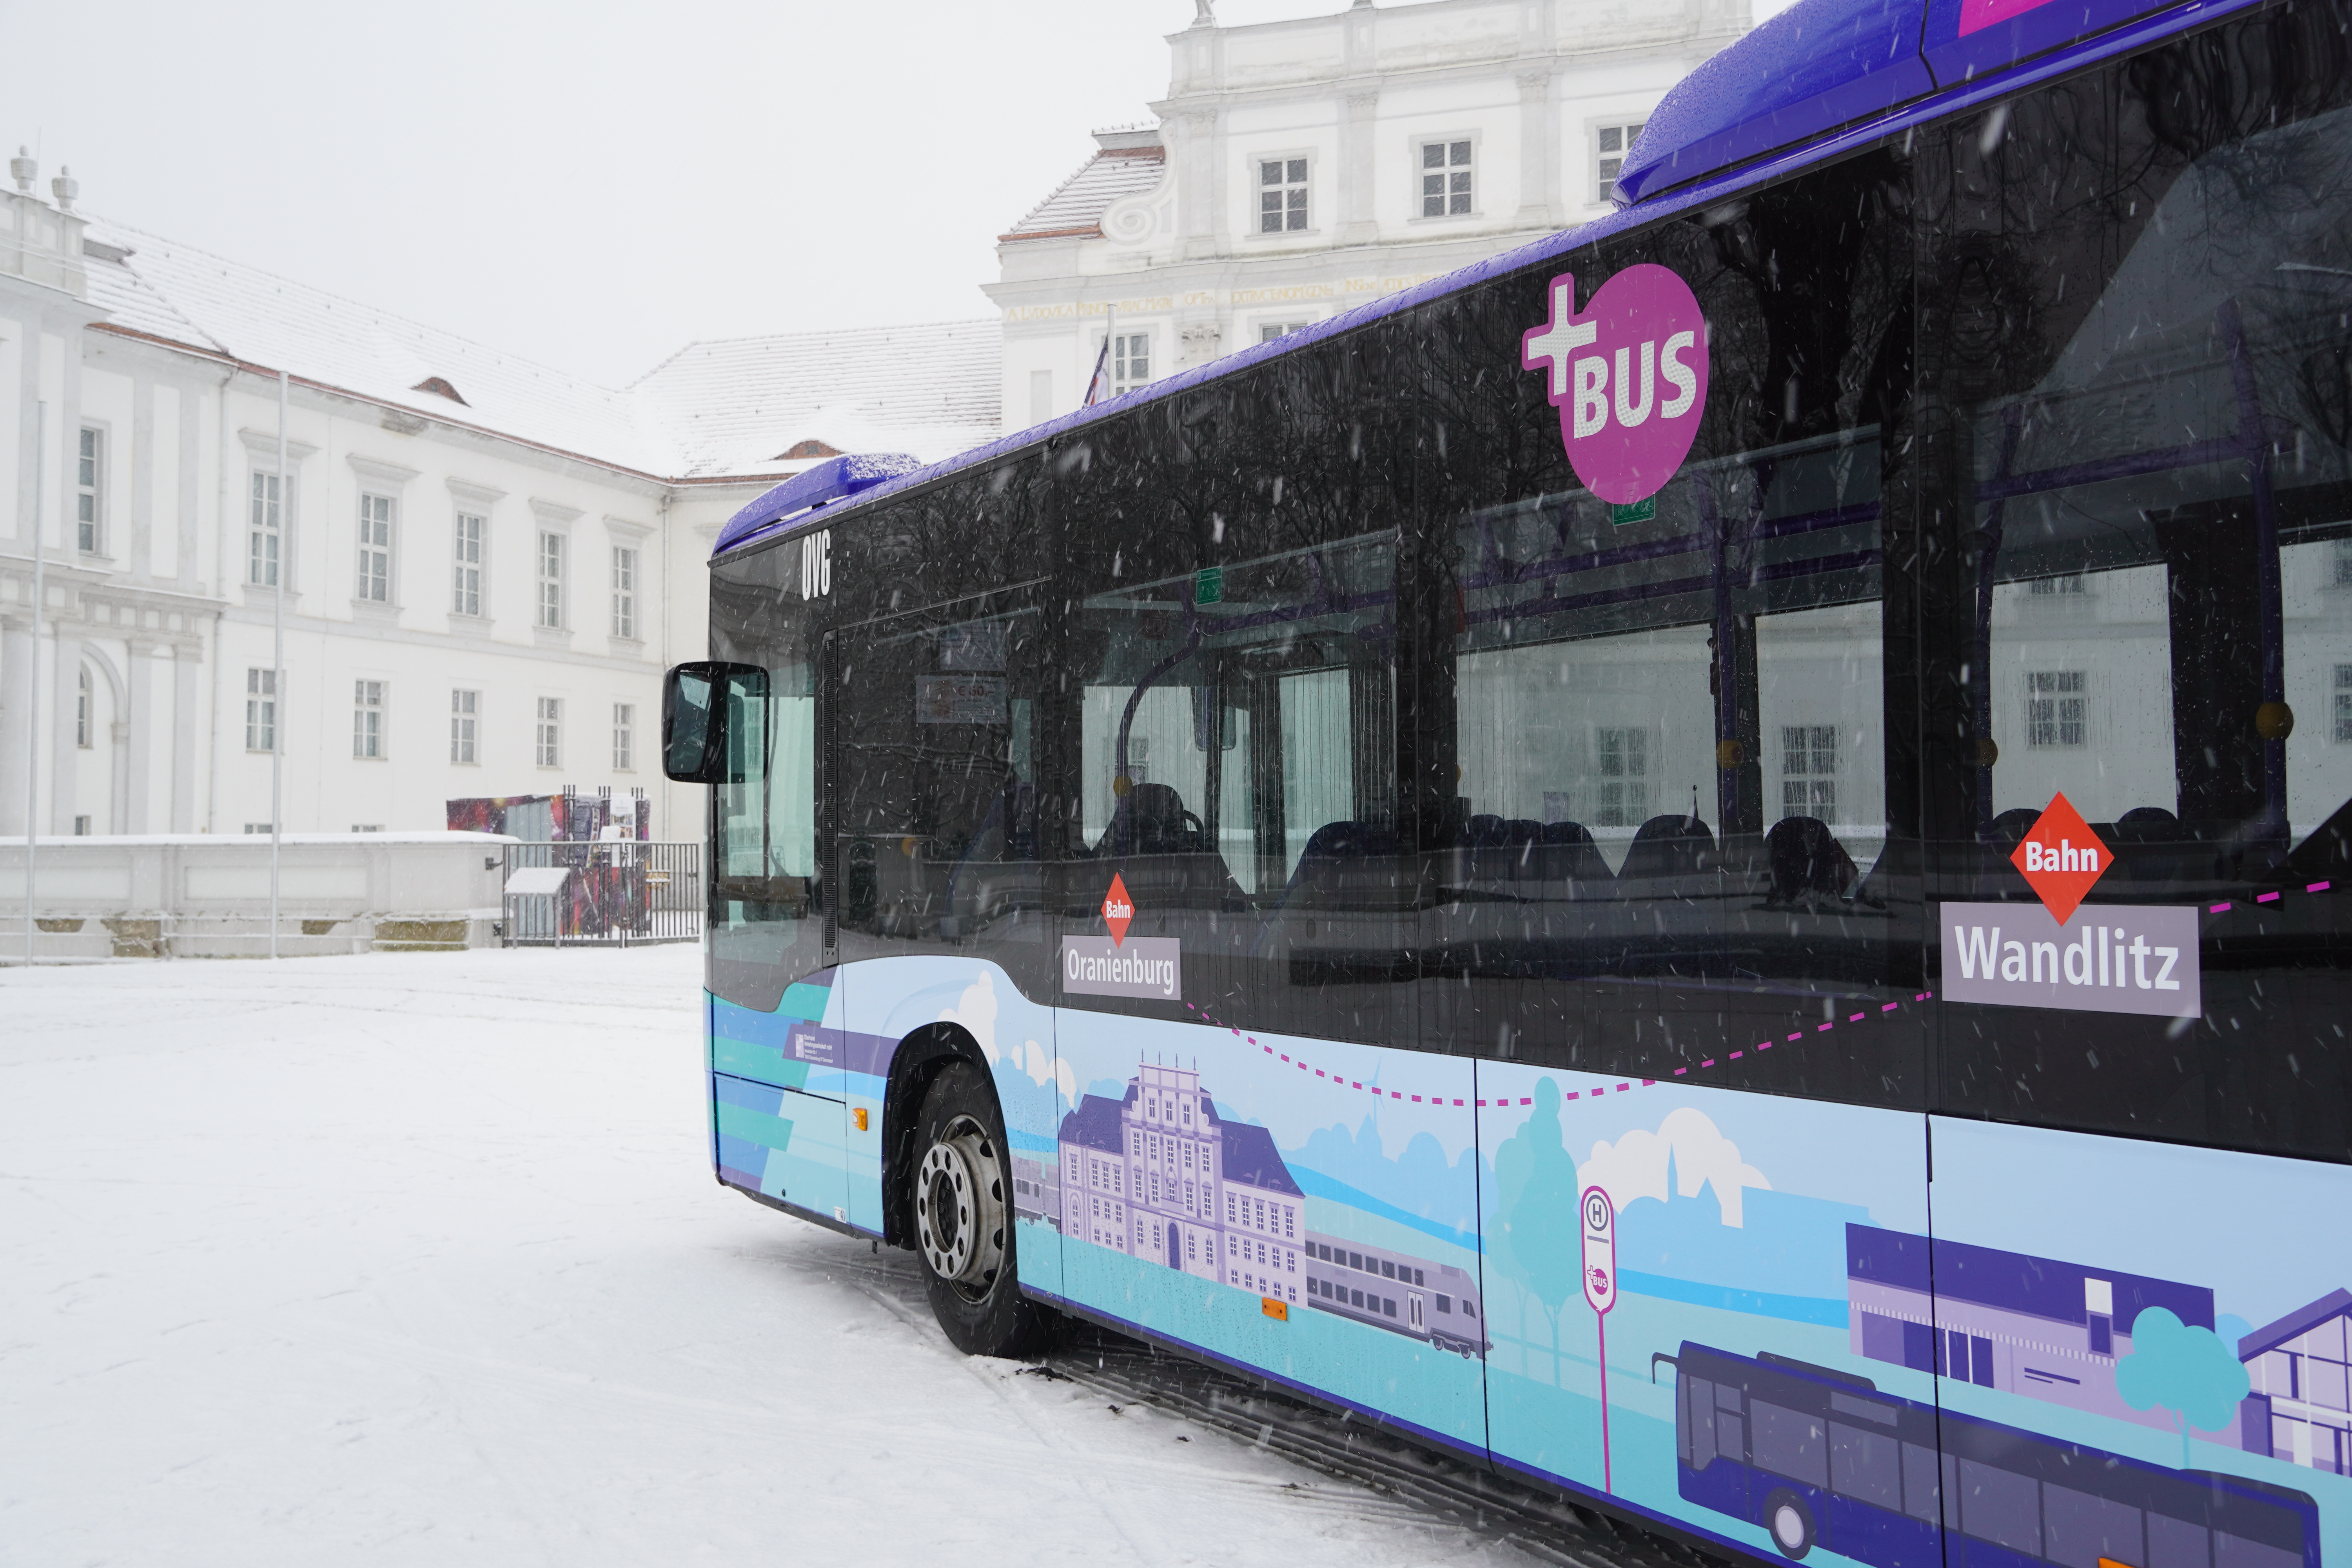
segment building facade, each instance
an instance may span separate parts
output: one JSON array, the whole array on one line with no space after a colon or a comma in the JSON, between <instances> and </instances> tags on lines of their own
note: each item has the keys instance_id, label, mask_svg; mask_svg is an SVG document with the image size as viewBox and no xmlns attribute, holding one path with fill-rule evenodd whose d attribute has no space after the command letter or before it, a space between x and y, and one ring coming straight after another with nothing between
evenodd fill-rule
<instances>
[{"instance_id":1,"label":"building facade","mask_svg":"<svg viewBox=\"0 0 2352 1568\"><path fill-rule=\"evenodd\" d=\"M1616 0L1454 0L1382 7L1360 0L1339 15L1246 26L1219 26L1206 5L1193 26L1171 37L1171 80L1154 125L1096 132L1097 153L999 241L1000 279L987 289L1005 323L1002 404L1009 424L1034 423L1081 406L1100 357L1108 392L1119 392L1344 310L1608 211L1614 173L1653 107L1680 78L1749 27L1748 0L1674 0L1644 6Z\"/></svg>"},{"instance_id":2,"label":"building facade","mask_svg":"<svg viewBox=\"0 0 2352 1568\"><path fill-rule=\"evenodd\" d=\"M613 390L75 210L68 180L45 201L20 163L16 190L0 192L0 835L239 834L270 826L273 750L283 751L282 824L288 832L436 829L450 798L646 790L656 837L699 834L699 794L666 784L656 754L661 671L706 647L704 562L724 519L767 487L839 450L886 447L942 458L995 435L999 333L993 321L694 343L629 387Z\"/></svg>"}]
</instances>

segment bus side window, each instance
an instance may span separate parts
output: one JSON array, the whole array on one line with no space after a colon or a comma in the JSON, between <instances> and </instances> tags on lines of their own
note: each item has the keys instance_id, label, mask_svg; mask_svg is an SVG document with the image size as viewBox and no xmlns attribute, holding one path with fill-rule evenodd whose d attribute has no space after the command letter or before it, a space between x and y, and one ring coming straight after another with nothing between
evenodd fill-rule
<instances>
[{"instance_id":1,"label":"bus side window","mask_svg":"<svg viewBox=\"0 0 2352 1568\"><path fill-rule=\"evenodd\" d=\"M1829 1427L1832 1489L1838 1493L1894 1510L1901 1505L1901 1464L1898 1441L1890 1434L1876 1433L1833 1421ZM2084 1568L2097 1568L2094 1563Z\"/></svg>"},{"instance_id":2,"label":"bus side window","mask_svg":"<svg viewBox=\"0 0 2352 1568\"><path fill-rule=\"evenodd\" d=\"M1752 1464L1780 1475L1818 1488L1828 1487L1829 1480L1823 1422L1809 1414L1751 1399L1750 1411L1754 1425Z\"/></svg>"},{"instance_id":3,"label":"bus side window","mask_svg":"<svg viewBox=\"0 0 2352 1568\"><path fill-rule=\"evenodd\" d=\"M1685 1424L1685 1460L1694 1471L1704 1470L1717 1458L1714 1426L1714 1385L1709 1380L1685 1375L1680 1375L1681 1392L1686 1412Z\"/></svg>"},{"instance_id":4,"label":"bus side window","mask_svg":"<svg viewBox=\"0 0 2352 1568\"><path fill-rule=\"evenodd\" d=\"M2201 1524L2151 1512L2147 1517L2148 1568L2210 1568L2211 1553L2208 1529Z\"/></svg>"},{"instance_id":5,"label":"bus side window","mask_svg":"<svg viewBox=\"0 0 2352 1568\"><path fill-rule=\"evenodd\" d=\"M1937 1454L1934 1449L1916 1444L1904 1443L1903 1449L1904 1510L1912 1517L1931 1523L1937 1520L1938 1473Z\"/></svg>"}]
</instances>

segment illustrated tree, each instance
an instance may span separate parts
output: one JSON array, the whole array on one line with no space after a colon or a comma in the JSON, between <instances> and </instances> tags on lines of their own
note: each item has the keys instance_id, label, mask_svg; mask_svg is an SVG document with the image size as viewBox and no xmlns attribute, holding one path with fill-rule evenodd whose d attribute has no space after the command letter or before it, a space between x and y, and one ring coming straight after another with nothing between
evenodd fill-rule
<instances>
[{"instance_id":1,"label":"illustrated tree","mask_svg":"<svg viewBox=\"0 0 2352 1568\"><path fill-rule=\"evenodd\" d=\"M1533 1114L1496 1152L1495 1164L1496 1182L1496 1230L1489 1241L1490 1254L1501 1272L1531 1296L1545 1311L1552 1331L1555 1384L1559 1376L1559 1313L1580 1291L1581 1245L1577 1165L1564 1145L1558 1087L1547 1078L1536 1084Z\"/></svg>"},{"instance_id":2,"label":"illustrated tree","mask_svg":"<svg viewBox=\"0 0 2352 1568\"><path fill-rule=\"evenodd\" d=\"M2190 1466L2190 1429L2217 1432L2227 1427L2251 1386L2246 1370L2218 1335L2209 1329L2187 1326L2168 1309L2152 1308L2140 1311L2132 1329L2133 1352L2116 1363L2116 1388L2126 1405L2137 1410L2162 1409L2173 1415L2182 1436L2183 1468Z\"/></svg>"}]
</instances>

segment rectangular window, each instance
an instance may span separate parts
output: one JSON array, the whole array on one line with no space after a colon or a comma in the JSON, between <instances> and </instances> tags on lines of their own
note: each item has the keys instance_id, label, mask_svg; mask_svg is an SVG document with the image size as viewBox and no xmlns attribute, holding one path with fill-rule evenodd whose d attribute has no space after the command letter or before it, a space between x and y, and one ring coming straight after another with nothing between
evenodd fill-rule
<instances>
[{"instance_id":1,"label":"rectangular window","mask_svg":"<svg viewBox=\"0 0 2352 1568\"><path fill-rule=\"evenodd\" d=\"M79 429L76 469L77 548L82 554L100 554L102 541L101 523L101 485L103 471L103 432L89 426Z\"/></svg>"},{"instance_id":2,"label":"rectangular window","mask_svg":"<svg viewBox=\"0 0 2352 1568\"><path fill-rule=\"evenodd\" d=\"M259 835L266 836L273 831L273 824L266 822L247 822L244 824L244 834L250 836Z\"/></svg>"},{"instance_id":3,"label":"rectangular window","mask_svg":"<svg viewBox=\"0 0 2352 1568\"><path fill-rule=\"evenodd\" d=\"M469 689L453 689L452 694L450 736L450 761L454 763L472 764L478 763L478 724L479 710L480 692Z\"/></svg>"},{"instance_id":4,"label":"rectangular window","mask_svg":"<svg viewBox=\"0 0 2352 1568\"><path fill-rule=\"evenodd\" d=\"M1591 824L1605 826L1639 826L1649 816L1648 737L1646 729L1605 727L1596 731L1595 762L1598 777Z\"/></svg>"},{"instance_id":5,"label":"rectangular window","mask_svg":"<svg viewBox=\"0 0 2352 1568\"><path fill-rule=\"evenodd\" d=\"M360 679L355 681L354 704L353 757L362 760L381 760L383 756L384 681Z\"/></svg>"},{"instance_id":6,"label":"rectangular window","mask_svg":"<svg viewBox=\"0 0 2352 1568\"><path fill-rule=\"evenodd\" d=\"M1112 395L1117 395L1146 384L1151 379L1150 360L1150 337L1149 333L1114 334L1111 341L1110 371Z\"/></svg>"},{"instance_id":7,"label":"rectangular window","mask_svg":"<svg viewBox=\"0 0 2352 1568\"><path fill-rule=\"evenodd\" d=\"M1421 213L1423 217L1469 215L1473 210L1473 144L1468 139L1423 142L1421 147Z\"/></svg>"},{"instance_id":8,"label":"rectangular window","mask_svg":"<svg viewBox=\"0 0 2352 1568\"><path fill-rule=\"evenodd\" d=\"M2064 595L2082 595L2085 590L2085 579L2081 574L2062 576L2035 578L2029 584L2029 596L2057 596Z\"/></svg>"},{"instance_id":9,"label":"rectangular window","mask_svg":"<svg viewBox=\"0 0 2352 1568\"><path fill-rule=\"evenodd\" d=\"M1304 231L1308 227L1307 158L1301 157L1259 161L1261 195L1260 232L1266 234Z\"/></svg>"},{"instance_id":10,"label":"rectangular window","mask_svg":"<svg viewBox=\"0 0 2352 1568\"><path fill-rule=\"evenodd\" d=\"M540 534L537 560L537 626L547 628L561 628L563 624L563 584L565 537L559 533L542 531Z\"/></svg>"},{"instance_id":11,"label":"rectangular window","mask_svg":"<svg viewBox=\"0 0 2352 1568\"><path fill-rule=\"evenodd\" d=\"M251 494L248 529L247 583L255 586L274 587L278 584L281 533L281 496L278 475L256 471L251 476Z\"/></svg>"},{"instance_id":12,"label":"rectangular window","mask_svg":"<svg viewBox=\"0 0 2352 1568\"><path fill-rule=\"evenodd\" d=\"M1783 817L1810 816L1824 822L1836 822L1837 727L1832 726L1786 726L1781 729L1783 762Z\"/></svg>"},{"instance_id":13,"label":"rectangular window","mask_svg":"<svg viewBox=\"0 0 2352 1568\"><path fill-rule=\"evenodd\" d=\"M388 604L394 500L390 497L362 493L360 499L356 598L373 603Z\"/></svg>"},{"instance_id":14,"label":"rectangular window","mask_svg":"<svg viewBox=\"0 0 2352 1568\"><path fill-rule=\"evenodd\" d=\"M455 520L452 613L478 616L481 614L481 586L485 518L476 514L459 513Z\"/></svg>"},{"instance_id":15,"label":"rectangular window","mask_svg":"<svg viewBox=\"0 0 2352 1568\"><path fill-rule=\"evenodd\" d=\"M613 768L618 772L634 772L634 704L621 703L613 707Z\"/></svg>"},{"instance_id":16,"label":"rectangular window","mask_svg":"<svg viewBox=\"0 0 2352 1568\"><path fill-rule=\"evenodd\" d=\"M91 745L92 686L89 669L85 664L78 671L76 721L76 744L79 749L89 749Z\"/></svg>"},{"instance_id":17,"label":"rectangular window","mask_svg":"<svg viewBox=\"0 0 2352 1568\"><path fill-rule=\"evenodd\" d=\"M2038 671L2028 675L2027 742L2030 747L2080 747L2086 743L2085 674L2081 671Z\"/></svg>"},{"instance_id":18,"label":"rectangular window","mask_svg":"<svg viewBox=\"0 0 2352 1568\"><path fill-rule=\"evenodd\" d=\"M2333 740L2338 743L2352 743L2352 664L2337 664L2334 668L2333 721Z\"/></svg>"},{"instance_id":19,"label":"rectangular window","mask_svg":"<svg viewBox=\"0 0 2352 1568\"><path fill-rule=\"evenodd\" d=\"M561 739L562 700L557 698L541 697L537 700L537 715L535 742L537 766L551 768L562 765Z\"/></svg>"},{"instance_id":20,"label":"rectangular window","mask_svg":"<svg viewBox=\"0 0 2352 1568\"><path fill-rule=\"evenodd\" d=\"M612 551L613 598L613 637L633 640L637 635L637 602L638 552L635 548L616 547Z\"/></svg>"},{"instance_id":21,"label":"rectangular window","mask_svg":"<svg viewBox=\"0 0 2352 1568\"><path fill-rule=\"evenodd\" d=\"M246 725L246 749L254 752L271 752L277 748L277 671L270 669L248 668L247 684Z\"/></svg>"},{"instance_id":22,"label":"rectangular window","mask_svg":"<svg viewBox=\"0 0 2352 1568\"><path fill-rule=\"evenodd\" d=\"M1596 201L1605 203L1612 199L1616 181L1625 157L1643 131L1644 122L1598 126L1596 135Z\"/></svg>"},{"instance_id":23,"label":"rectangular window","mask_svg":"<svg viewBox=\"0 0 2352 1568\"><path fill-rule=\"evenodd\" d=\"M1270 342L1304 330L1308 323L1302 321L1260 323L1259 331L1261 342Z\"/></svg>"},{"instance_id":24,"label":"rectangular window","mask_svg":"<svg viewBox=\"0 0 2352 1568\"><path fill-rule=\"evenodd\" d=\"M91 835L92 827L92 817L88 815L78 815L73 819L73 827L74 837L87 837Z\"/></svg>"}]
</instances>

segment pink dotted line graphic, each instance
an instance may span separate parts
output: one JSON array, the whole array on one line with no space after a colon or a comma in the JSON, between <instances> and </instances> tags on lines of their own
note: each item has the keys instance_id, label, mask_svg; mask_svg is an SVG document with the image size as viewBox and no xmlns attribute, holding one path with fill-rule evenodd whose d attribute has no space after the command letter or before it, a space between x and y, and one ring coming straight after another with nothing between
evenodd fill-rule
<instances>
[{"instance_id":1,"label":"pink dotted line graphic","mask_svg":"<svg viewBox=\"0 0 2352 1568\"><path fill-rule=\"evenodd\" d=\"M1185 1005L1209 1026L1225 1028L1235 1037L1286 1063L1339 1088L1411 1103L1461 1107L1473 1103L1477 1107L1532 1106L1533 1098L1506 1098L1466 1100L1413 1093L1401 1089L1386 1089L1314 1067L1307 1061L1281 1052L1233 1026L1227 1025L1189 1001ZM1721 1061L1739 1060L1752 1052L1759 1053L1808 1038L1808 1031L1801 1030L1789 1034L1784 1041L1766 1040L1746 1049L1729 1052ZM1867 1009L1853 1013L1844 1022L1852 1025L1900 1011L1906 1004L1892 1002L1880 1005L1875 1014ZM1599 1098L1612 1092L1611 1086L1604 1084L1583 1090L1563 1090L1563 1099ZM1661 1079L1620 1080L1614 1087L1614 1092L1623 1093L1655 1086ZM1817 1025L1811 1033L1815 1035L1831 1032L1840 1021L1833 1019ZM1706 1070L1719 1066L1717 1058L1703 1059L1696 1070ZM1695 1069L1686 1067L1675 1068L1672 1079L1685 1078ZM1932 992L1916 993L1914 1003L1931 1001Z\"/></svg>"},{"instance_id":2,"label":"pink dotted line graphic","mask_svg":"<svg viewBox=\"0 0 2352 1568\"><path fill-rule=\"evenodd\" d=\"M1235 1038L1242 1038L1268 1056L1273 1056L1336 1087L1400 1101L1444 1106L1450 1102L1446 1097L1412 1093L1354 1081L1285 1054L1219 1019L1189 1001L1184 1005L1209 1026L1226 1028ZM1791 1031L1782 1041L1765 1040L1745 1049L1732 1051L1719 1059L1724 1062L1739 1060L1753 1052L1759 1054L1808 1038L1807 1030ZM1874 1014L1867 1008L1852 1014L1843 1021L1850 1026L1901 1011L1906 1003L1891 1002L1879 1005ZM1451 1099L1450 1104L1457 1108L1472 1102L1477 1107L1532 1106L1531 1098L1482 1100L1467 1102L1460 1098ZM1598 1098L1612 1092L1611 1086L1606 1084L1582 1090L1563 1090L1563 1099ZM1661 1079L1619 1080L1612 1091L1622 1093L1656 1085ZM1696 1069L1685 1067L1675 1068L1669 1080L1686 1077L1695 1070L1704 1071L1718 1067L1717 1058L1701 1061ZM2322 879L2308 884L2299 890L2309 895L2331 891L2331 882ZM2255 895L2252 903L2267 905L2283 899L2281 890ZM1832 1019L1817 1025L1811 1033L1814 1035L1826 1034L1838 1026L1839 1020ZM2210 905L2207 912L2216 914L2230 911L2235 904L2227 900ZM1913 1004L1930 1002L1934 994L1924 991L1914 995Z\"/></svg>"}]
</instances>

